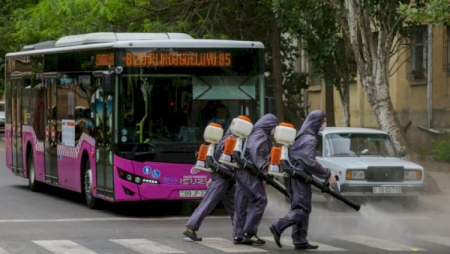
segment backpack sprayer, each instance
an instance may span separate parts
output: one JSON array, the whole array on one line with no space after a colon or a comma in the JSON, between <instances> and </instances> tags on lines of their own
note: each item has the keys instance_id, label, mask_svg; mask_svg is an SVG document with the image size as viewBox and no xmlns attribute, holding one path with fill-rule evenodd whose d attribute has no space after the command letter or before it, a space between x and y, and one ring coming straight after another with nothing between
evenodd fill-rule
<instances>
[{"instance_id":1,"label":"backpack sprayer","mask_svg":"<svg viewBox=\"0 0 450 254\"><path fill-rule=\"evenodd\" d=\"M216 123L211 123L205 128L204 135L204 140L210 144L201 144L197 157L197 161L195 166L195 170L196 169L212 173L217 173L222 175L228 178L233 179L234 177L234 173L220 165L214 158L214 153L216 145L219 143L223 136L223 130L221 125Z\"/></svg>"},{"instance_id":2,"label":"backpack sprayer","mask_svg":"<svg viewBox=\"0 0 450 254\"><path fill-rule=\"evenodd\" d=\"M241 151L245 150L246 143L245 141L248 136L251 132L253 128L253 124L251 122L250 118L240 115L232 120L229 128L231 132L235 137L229 136L225 142L222 155L220 157L219 162L233 167L235 168L239 167L235 161L234 156L234 151Z\"/></svg>"},{"instance_id":3,"label":"backpack sprayer","mask_svg":"<svg viewBox=\"0 0 450 254\"><path fill-rule=\"evenodd\" d=\"M229 137L225 144L225 145L221 159L219 162L226 163L232 163L237 167L243 168L247 170L252 174L256 176L260 179L266 182L286 196L289 196L284 186L272 177L261 172L252 162L247 160L244 156L244 152L246 147L246 139L250 134L253 128L253 124L252 124L250 119L244 116L239 116L233 119L230 126L230 130L237 138Z\"/></svg>"},{"instance_id":4,"label":"backpack sprayer","mask_svg":"<svg viewBox=\"0 0 450 254\"><path fill-rule=\"evenodd\" d=\"M332 190L327 180L323 182L319 181L310 174L292 165L289 159L289 147L294 143L296 136L296 131L293 125L288 123L280 123L280 125L276 127L274 135L275 141L283 146L280 147L273 147L271 153L271 159L268 174L286 177L296 178L311 184L319 189L323 192L329 194L357 211L360 209L360 205L355 203L341 194ZM338 180L337 175L336 178Z\"/></svg>"}]
</instances>

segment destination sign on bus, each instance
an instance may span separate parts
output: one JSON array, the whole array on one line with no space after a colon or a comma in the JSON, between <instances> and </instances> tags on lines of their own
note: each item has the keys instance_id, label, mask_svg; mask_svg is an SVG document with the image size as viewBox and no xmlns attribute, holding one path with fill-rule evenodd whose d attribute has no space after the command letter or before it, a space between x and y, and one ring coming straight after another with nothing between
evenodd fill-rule
<instances>
[{"instance_id":1,"label":"destination sign on bus","mask_svg":"<svg viewBox=\"0 0 450 254\"><path fill-rule=\"evenodd\" d=\"M96 66L109 66L114 65L114 54L112 53L108 53L104 54L97 54L96 57Z\"/></svg>"},{"instance_id":2,"label":"destination sign on bus","mask_svg":"<svg viewBox=\"0 0 450 254\"><path fill-rule=\"evenodd\" d=\"M228 67L232 65L231 53L225 52L144 52L140 53L136 52L130 53L128 51L122 59L125 66L134 67L143 67L147 66L156 67Z\"/></svg>"}]
</instances>

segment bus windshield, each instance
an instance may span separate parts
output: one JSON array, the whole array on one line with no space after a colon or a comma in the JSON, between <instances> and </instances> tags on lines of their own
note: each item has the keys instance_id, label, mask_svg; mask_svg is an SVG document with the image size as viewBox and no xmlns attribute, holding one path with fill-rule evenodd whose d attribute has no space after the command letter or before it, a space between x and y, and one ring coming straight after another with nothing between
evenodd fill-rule
<instances>
[{"instance_id":1,"label":"bus windshield","mask_svg":"<svg viewBox=\"0 0 450 254\"><path fill-rule=\"evenodd\" d=\"M173 161L175 156L170 159L158 159L158 154L165 153L189 153L193 164L195 157L194 153L203 141L203 130L211 122L220 123L226 132L233 118L242 114L254 119L258 116L257 107L258 91L262 76L258 68L257 52L251 56L247 56L245 61L240 61L232 55L230 63L236 62L231 66L189 66L185 68L180 67L166 66L157 68L144 66L125 68L117 89L116 138L117 151L120 156L134 160ZM241 57L246 56L240 53Z\"/></svg>"}]
</instances>

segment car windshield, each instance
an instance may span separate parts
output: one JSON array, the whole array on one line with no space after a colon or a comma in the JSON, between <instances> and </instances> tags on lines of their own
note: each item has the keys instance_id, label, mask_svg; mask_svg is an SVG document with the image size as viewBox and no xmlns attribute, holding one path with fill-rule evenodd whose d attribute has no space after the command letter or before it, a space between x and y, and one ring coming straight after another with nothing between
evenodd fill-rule
<instances>
[{"instance_id":1,"label":"car windshield","mask_svg":"<svg viewBox=\"0 0 450 254\"><path fill-rule=\"evenodd\" d=\"M379 156L388 157L397 157L396 151L389 136L385 134L361 133L333 133L326 135L324 151L326 156L333 157Z\"/></svg>"}]
</instances>

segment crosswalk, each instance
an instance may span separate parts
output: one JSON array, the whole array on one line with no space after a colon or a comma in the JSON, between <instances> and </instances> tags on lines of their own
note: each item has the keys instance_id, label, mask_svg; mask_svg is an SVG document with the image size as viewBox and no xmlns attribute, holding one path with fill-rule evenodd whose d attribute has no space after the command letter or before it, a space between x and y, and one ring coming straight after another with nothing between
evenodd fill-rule
<instances>
[{"instance_id":1,"label":"crosswalk","mask_svg":"<svg viewBox=\"0 0 450 254\"><path fill-rule=\"evenodd\" d=\"M282 236L281 241L284 249L279 249L275 246L273 238L269 236L260 237L268 242L265 246L234 245L232 240L216 237L204 237L202 242L192 242L186 238L182 239L178 242L170 244L143 238L139 239L106 239L100 240L100 244L93 246L88 244L85 246L83 241L77 240L34 240L28 245L29 251L25 251L23 246L20 247L20 252L16 249L17 245L10 245L0 241L0 254L27 253L81 254L90 254L111 253L107 250L122 248L121 253L136 253L149 254L166 253L170 254L187 253L200 253L198 248L204 248L202 253L269 253L275 250L280 251L288 251L293 249L292 241L289 236ZM439 235L412 235L405 235L402 241L393 241L365 235L331 235L325 238L323 242L317 242L311 241L311 243L320 245L318 251L323 252L338 252L359 253L362 249L371 251L396 252L400 251L419 252L432 252L436 250L408 243L416 243L428 246L437 246L437 250L447 250L450 245L450 237ZM104 249L100 246L109 246Z\"/></svg>"}]
</instances>

